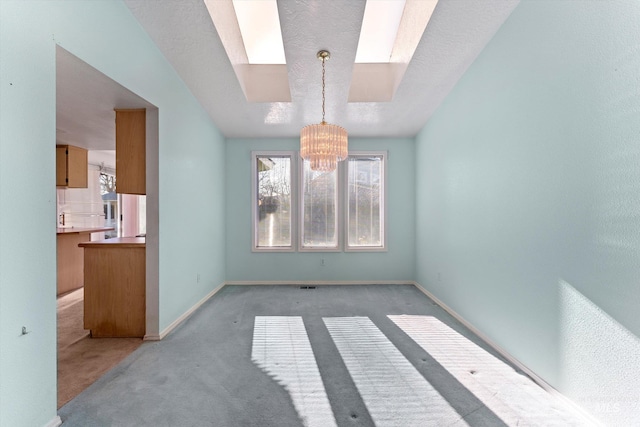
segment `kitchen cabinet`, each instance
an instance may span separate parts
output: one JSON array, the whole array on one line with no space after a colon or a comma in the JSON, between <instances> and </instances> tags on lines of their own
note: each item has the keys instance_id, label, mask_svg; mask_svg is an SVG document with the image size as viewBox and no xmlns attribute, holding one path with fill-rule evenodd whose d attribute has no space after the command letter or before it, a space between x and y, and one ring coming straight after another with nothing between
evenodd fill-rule
<instances>
[{"instance_id":1,"label":"kitchen cabinet","mask_svg":"<svg viewBox=\"0 0 640 427\"><path fill-rule=\"evenodd\" d=\"M146 328L146 305L145 238L114 238L103 240L80 243L80 247L84 248L84 328L91 330L91 337L144 337Z\"/></svg>"},{"instance_id":2,"label":"kitchen cabinet","mask_svg":"<svg viewBox=\"0 0 640 427\"><path fill-rule=\"evenodd\" d=\"M72 188L88 188L88 165L87 150L85 149L69 145L56 145L56 186Z\"/></svg>"},{"instance_id":3,"label":"kitchen cabinet","mask_svg":"<svg viewBox=\"0 0 640 427\"><path fill-rule=\"evenodd\" d=\"M92 233L103 232L113 230L113 227L97 227L93 228L57 228L57 296L82 287L84 282L84 264L83 249L78 247L79 243L91 240Z\"/></svg>"},{"instance_id":4,"label":"kitchen cabinet","mask_svg":"<svg viewBox=\"0 0 640 427\"><path fill-rule=\"evenodd\" d=\"M116 188L116 193L127 194L135 194L142 195L146 194L146 110L142 109L130 110L116 109Z\"/></svg>"}]
</instances>

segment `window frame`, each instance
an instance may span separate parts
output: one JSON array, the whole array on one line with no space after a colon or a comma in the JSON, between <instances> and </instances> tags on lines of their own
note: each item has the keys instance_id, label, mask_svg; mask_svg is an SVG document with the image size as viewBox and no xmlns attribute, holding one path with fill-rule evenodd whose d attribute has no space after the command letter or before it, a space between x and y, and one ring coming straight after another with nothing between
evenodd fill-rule
<instances>
[{"instance_id":1,"label":"window frame","mask_svg":"<svg viewBox=\"0 0 640 427\"><path fill-rule=\"evenodd\" d=\"M262 151L251 151L251 190L252 252L262 253L321 252L388 252L388 239L387 235L388 225L388 199L387 195L388 165L388 151L350 151L348 157L345 161L339 162L336 170L337 176L336 199L337 241L335 247L309 247L303 245L304 209L303 197L304 187L302 181L304 177L304 163L298 151L260 150ZM291 199L290 214L291 227L290 234L291 242L290 246L274 247L258 246L259 220L257 200L258 200L258 173L256 165L258 157L288 157L290 161ZM381 237L383 243L379 246L350 246L348 233L349 227L349 190L348 160L355 157L378 157L382 158L381 201L380 224L382 228Z\"/></svg>"},{"instance_id":2,"label":"window frame","mask_svg":"<svg viewBox=\"0 0 640 427\"><path fill-rule=\"evenodd\" d=\"M343 186L344 191L343 200L344 211L343 209L343 224L344 232L343 236L344 246L344 252L388 252L387 239L387 174L388 166L387 168L388 151L350 151L348 158L344 161ZM381 238L381 246L353 246L349 245L349 190L348 192L349 181L348 160L352 158L357 158L360 157L380 157L382 170L380 199L381 210L380 214Z\"/></svg>"},{"instance_id":3,"label":"window frame","mask_svg":"<svg viewBox=\"0 0 640 427\"><path fill-rule=\"evenodd\" d=\"M298 201L296 196L298 187L297 166L299 154L295 151L281 151L270 150L266 151L251 151L251 192L252 230L252 252L273 253L281 252L285 253L296 252L297 248L297 223ZM290 176L291 194L290 217L290 245L274 247L258 246L259 220L257 199L258 201L258 182L257 159L260 157L277 157L290 159Z\"/></svg>"},{"instance_id":4,"label":"window frame","mask_svg":"<svg viewBox=\"0 0 640 427\"><path fill-rule=\"evenodd\" d=\"M344 226L342 218L343 202L343 191L342 187L343 177L343 173L342 162L339 162L336 171L337 175L336 180L336 204L335 208L336 214L336 245L333 247L328 246L316 247L304 246L304 236L304 161L300 156L298 151L299 162L298 163L298 185L299 183L298 198L298 252L343 252L343 234Z\"/></svg>"}]
</instances>

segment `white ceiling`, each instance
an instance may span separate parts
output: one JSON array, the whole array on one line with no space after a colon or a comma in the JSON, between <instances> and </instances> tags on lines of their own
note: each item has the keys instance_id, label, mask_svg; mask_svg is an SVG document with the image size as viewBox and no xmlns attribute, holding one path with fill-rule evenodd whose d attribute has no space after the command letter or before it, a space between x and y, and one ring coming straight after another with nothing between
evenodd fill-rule
<instances>
[{"instance_id":1,"label":"white ceiling","mask_svg":"<svg viewBox=\"0 0 640 427\"><path fill-rule=\"evenodd\" d=\"M115 108L153 108L151 104L103 74L59 46L56 49L56 143L73 145L90 150L115 150Z\"/></svg>"},{"instance_id":2,"label":"white ceiling","mask_svg":"<svg viewBox=\"0 0 640 427\"><path fill-rule=\"evenodd\" d=\"M423 126L515 7L520 0L440 0L392 102L371 102L347 103L365 0L278 0L292 102L251 103L247 102L203 0L123 0L222 132L227 137L298 137L301 127L321 120L321 65L315 56L319 49L331 50L331 58L327 63L327 121L345 127L351 137L413 137ZM75 145L92 150L115 150L114 108L148 108L152 105L59 47L57 53L57 142Z\"/></svg>"},{"instance_id":3,"label":"white ceiling","mask_svg":"<svg viewBox=\"0 0 640 427\"><path fill-rule=\"evenodd\" d=\"M345 127L351 137L415 136L518 3L518 0L440 0L392 102L373 102L347 103L353 67L366 0L277 0L285 50L292 102L251 103L247 102L203 0L125 0L126 4L226 137L298 137L301 127L321 120L321 64L316 58L317 50L328 49L332 57L327 63L327 121Z\"/></svg>"}]
</instances>

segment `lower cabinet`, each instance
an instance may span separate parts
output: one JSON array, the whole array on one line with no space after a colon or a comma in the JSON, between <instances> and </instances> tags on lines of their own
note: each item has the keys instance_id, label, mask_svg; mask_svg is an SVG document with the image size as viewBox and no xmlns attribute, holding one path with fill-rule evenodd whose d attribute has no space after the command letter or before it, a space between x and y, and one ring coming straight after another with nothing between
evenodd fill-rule
<instances>
[{"instance_id":1,"label":"lower cabinet","mask_svg":"<svg viewBox=\"0 0 640 427\"><path fill-rule=\"evenodd\" d=\"M82 287L84 282L83 269L83 250L77 246L81 243L91 239L91 233L71 233L67 234L57 234L57 296Z\"/></svg>"},{"instance_id":2,"label":"lower cabinet","mask_svg":"<svg viewBox=\"0 0 640 427\"><path fill-rule=\"evenodd\" d=\"M118 238L80 244L84 249L84 328L91 330L91 337L144 337L146 317L145 286L145 257L146 251L144 238Z\"/></svg>"}]
</instances>

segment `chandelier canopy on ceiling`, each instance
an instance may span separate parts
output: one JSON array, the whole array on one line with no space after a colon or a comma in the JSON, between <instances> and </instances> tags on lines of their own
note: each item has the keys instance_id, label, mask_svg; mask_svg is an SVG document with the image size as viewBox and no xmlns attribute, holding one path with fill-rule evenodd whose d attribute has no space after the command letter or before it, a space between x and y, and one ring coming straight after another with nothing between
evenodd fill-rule
<instances>
[{"instance_id":1,"label":"chandelier canopy on ceiling","mask_svg":"<svg viewBox=\"0 0 640 427\"><path fill-rule=\"evenodd\" d=\"M308 125L301 130L300 143L300 154L303 159L309 161L311 169L315 171L332 171L336 169L338 161L346 160L348 153L348 138L347 131L343 128L339 126L327 123L325 120L325 61L329 59L330 54L327 50L322 50L317 53L318 59L322 60L322 119L321 123Z\"/></svg>"}]
</instances>

